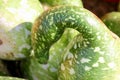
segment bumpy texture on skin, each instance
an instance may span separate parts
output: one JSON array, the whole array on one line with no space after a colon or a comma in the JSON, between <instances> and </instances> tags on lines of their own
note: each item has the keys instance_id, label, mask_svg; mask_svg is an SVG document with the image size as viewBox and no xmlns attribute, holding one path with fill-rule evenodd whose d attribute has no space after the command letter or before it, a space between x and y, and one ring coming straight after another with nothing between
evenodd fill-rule
<instances>
[{"instance_id":1,"label":"bumpy texture on skin","mask_svg":"<svg viewBox=\"0 0 120 80\"><path fill-rule=\"evenodd\" d=\"M109 29L120 37L120 12L111 12L106 14L102 17L102 19L103 21Z\"/></svg>"},{"instance_id":2,"label":"bumpy texture on skin","mask_svg":"<svg viewBox=\"0 0 120 80\"><path fill-rule=\"evenodd\" d=\"M83 8L74 7L66 6L61 6L63 7L59 7L53 8L45 13L37 19L32 29L32 43L35 56L40 63L47 63L49 58L49 50L51 46L52 45L57 41L58 41L66 28L72 28L78 31L79 33L75 41L74 39L71 45L70 45L66 48L66 52L62 52L65 56L62 61L61 66L59 70L59 73L58 80L105 80L118 80L120 79L119 74L120 76L120 58L119 60L120 52L120 44L119 46L120 42L119 38L115 39L113 37L111 34L111 32L106 27L103 22L102 22L93 14L87 10Z\"/></svg>"},{"instance_id":3,"label":"bumpy texture on skin","mask_svg":"<svg viewBox=\"0 0 120 80\"><path fill-rule=\"evenodd\" d=\"M41 5L39 1L37 0L0 0L0 59L11 60L22 59L28 56L30 51L31 45L30 46L30 41L28 40L32 39L30 37L32 24L34 20L35 20L38 15L40 15L43 10Z\"/></svg>"},{"instance_id":4,"label":"bumpy texture on skin","mask_svg":"<svg viewBox=\"0 0 120 80\"><path fill-rule=\"evenodd\" d=\"M40 63L36 60L38 59L32 58L25 60L27 61L22 61L21 67L22 69L22 71L25 77L30 80L36 80L34 79L41 80L57 80L58 76L58 69L59 65L62 60L62 58L61 54L66 48L66 47L71 40L72 40L74 36L78 34L78 32L76 30L72 29L68 28L70 29L66 29L59 41L58 41L53 45L52 46L50 49L49 54L50 52L49 58L50 58L47 64L38 64ZM79 6L80 8L83 7L81 0L71 0L73 1L65 0L57 0L60 1L56 3L56 0L50 0L53 2L48 3L50 2L44 2L49 0L44 0L43 3L44 7L45 5L45 11L47 6L47 9L52 7L55 6L53 7L60 5L68 5L68 4L70 5ZM53 3L52 4L52 5L49 4Z\"/></svg>"}]
</instances>

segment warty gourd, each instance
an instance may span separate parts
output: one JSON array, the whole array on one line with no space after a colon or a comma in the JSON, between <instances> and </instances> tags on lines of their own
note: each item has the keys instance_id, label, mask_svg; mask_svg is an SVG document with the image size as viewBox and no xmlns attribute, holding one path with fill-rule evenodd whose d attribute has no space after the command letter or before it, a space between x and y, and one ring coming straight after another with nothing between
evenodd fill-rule
<instances>
[{"instance_id":1,"label":"warty gourd","mask_svg":"<svg viewBox=\"0 0 120 80\"><path fill-rule=\"evenodd\" d=\"M114 38L110 30L106 27L104 23L92 13L86 9L73 6L60 6L53 8L43 13L43 15L38 18L34 24L32 28L32 41L33 53L37 59L38 62L42 64L46 64L49 60L49 50L52 45L57 41L58 41L66 28L71 28L76 30L80 33L79 34L71 43L73 43L66 48L66 52L62 52L61 55L63 59L60 64L60 67L58 71L59 72L58 76L58 80L119 80L120 78L120 52L120 41L119 37Z\"/></svg>"}]
</instances>

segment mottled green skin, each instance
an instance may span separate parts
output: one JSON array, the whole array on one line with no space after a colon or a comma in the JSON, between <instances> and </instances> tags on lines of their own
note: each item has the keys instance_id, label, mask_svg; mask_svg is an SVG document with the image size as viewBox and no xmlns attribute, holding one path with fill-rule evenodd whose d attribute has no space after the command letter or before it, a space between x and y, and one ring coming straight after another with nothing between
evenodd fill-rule
<instances>
[{"instance_id":1,"label":"mottled green skin","mask_svg":"<svg viewBox=\"0 0 120 80\"><path fill-rule=\"evenodd\" d=\"M9 60L13 60L22 59L28 57L29 54L31 50L29 49L31 48L30 41L31 38L30 35L32 24L38 15L40 15L43 10L41 5L39 1L37 0L0 0L0 42L1 40L2 44L0 44L0 58L2 59Z\"/></svg>"},{"instance_id":2,"label":"mottled green skin","mask_svg":"<svg viewBox=\"0 0 120 80\"><path fill-rule=\"evenodd\" d=\"M58 68L60 63L62 59L61 52L63 52L68 44L75 35L79 33L78 32L74 30L68 29L66 29L63 35L59 41L53 45L50 49L50 56L49 54L50 59L46 65L42 64L39 64L37 60L33 58L28 59L25 61L23 61L21 65L22 71L25 77L29 79L30 80L36 80L34 79L43 80L49 80L47 79L52 80L57 80L58 76ZM49 5L52 6L61 5L66 4L65 2L69 3L68 1L62 1L58 0L61 2L57 3L52 3L55 5ZM81 1L77 1L77 0L73 2L78 2L76 6L78 6L83 7ZM72 4L70 1L70 5L74 5L76 4L72 2ZM44 69L45 65L46 67L48 68ZM51 1L53 2L56 0ZM79 4L81 5L78 5Z\"/></svg>"},{"instance_id":3,"label":"mottled green skin","mask_svg":"<svg viewBox=\"0 0 120 80\"><path fill-rule=\"evenodd\" d=\"M78 32L72 29L66 29L61 38L61 39L56 42L50 49L50 54L49 56L50 58L47 64L41 64L33 57L26 60L23 60L21 66L21 67L23 74L27 79L32 80L38 79L39 80L57 80L58 76L58 68L60 63L61 63L63 55L61 53L66 50L66 48L68 44L73 38L74 36L78 34Z\"/></svg>"},{"instance_id":4,"label":"mottled green skin","mask_svg":"<svg viewBox=\"0 0 120 80\"><path fill-rule=\"evenodd\" d=\"M120 12L111 12L106 14L102 17L102 19L103 21L109 29L120 37Z\"/></svg>"},{"instance_id":5,"label":"mottled green skin","mask_svg":"<svg viewBox=\"0 0 120 80\"><path fill-rule=\"evenodd\" d=\"M0 76L0 80L27 80L25 79L14 77L4 76Z\"/></svg>"},{"instance_id":6,"label":"mottled green skin","mask_svg":"<svg viewBox=\"0 0 120 80\"><path fill-rule=\"evenodd\" d=\"M61 66L59 70L58 80L119 80L120 70L120 58L119 60L120 54L120 39L118 38L114 39L109 29L107 28L106 27L103 22L98 19L94 14L87 10L83 8L74 7L66 6L62 6L60 7L52 8L51 10L47 11L41 16L37 19L33 27L32 28L32 41L33 51L35 55L35 56L40 63L45 63L49 62L49 50L52 45L57 41L58 41L66 28L71 28L76 30L80 33L77 37L77 39L72 41L68 47L66 47L66 52L63 51L62 56L63 56L63 60L61 64Z\"/></svg>"},{"instance_id":7,"label":"mottled green skin","mask_svg":"<svg viewBox=\"0 0 120 80\"><path fill-rule=\"evenodd\" d=\"M83 7L82 1L80 0L38 0L41 2L48 5L53 6L66 5L71 5L76 6Z\"/></svg>"}]
</instances>

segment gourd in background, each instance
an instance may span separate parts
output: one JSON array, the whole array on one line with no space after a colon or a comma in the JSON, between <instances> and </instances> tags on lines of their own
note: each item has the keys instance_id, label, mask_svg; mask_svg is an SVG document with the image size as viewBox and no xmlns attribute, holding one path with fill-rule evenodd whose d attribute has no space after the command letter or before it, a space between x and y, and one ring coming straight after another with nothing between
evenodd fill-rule
<instances>
[{"instance_id":1,"label":"gourd in background","mask_svg":"<svg viewBox=\"0 0 120 80\"><path fill-rule=\"evenodd\" d=\"M120 12L111 12L106 14L101 18L102 20L111 31L116 34L120 37Z\"/></svg>"},{"instance_id":2,"label":"gourd in background","mask_svg":"<svg viewBox=\"0 0 120 80\"><path fill-rule=\"evenodd\" d=\"M29 43L26 42L30 39L29 35L30 36L31 29L30 29L32 26L32 24L38 15L40 15L40 14L43 10L41 5L39 1L37 0L0 0L0 44L1 42L0 47L0 57L1 59L10 60L22 59L28 56L29 55L26 51L28 50L29 51L31 47Z\"/></svg>"},{"instance_id":3,"label":"gourd in background","mask_svg":"<svg viewBox=\"0 0 120 80\"><path fill-rule=\"evenodd\" d=\"M110 31L101 20L94 15L94 14L87 10L86 9L73 6L59 6L61 7L56 7L49 10L39 17L32 28L32 40L33 52L38 61L42 64L46 64L49 60L49 50L52 45L57 41L58 41L66 28L71 28L77 30L79 33L77 39L72 41L74 45L68 45L68 47L66 47L66 53L62 52L60 56L64 55L61 64L59 71L58 80L119 80L120 78L120 52L120 40L119 38L115 38L113 37L111 32Z\"/></svg>"}]
</instances>

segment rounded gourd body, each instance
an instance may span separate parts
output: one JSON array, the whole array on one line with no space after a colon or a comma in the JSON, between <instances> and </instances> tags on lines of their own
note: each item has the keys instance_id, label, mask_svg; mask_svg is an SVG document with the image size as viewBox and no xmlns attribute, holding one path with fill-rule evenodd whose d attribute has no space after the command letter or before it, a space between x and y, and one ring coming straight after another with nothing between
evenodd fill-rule
<instances>
[{"instance_id":1,"label":"rounded gourd body","mask_svg":"<svg viewBox=\"0 0 120 80\"><path fill-rule=\"evenodd\" d=\"M40 14L43 10L42 11L42 7L39 1L37 0L0 0L0 43L1 41L0 46L0 57L1 59L10 60L22 59L28 56L31 47L29 41L32 38L28 37L30 36L30 33L33 21L35 20L38 15L40 15ZM25 51L29 51L27 52Z\"/></svg>"},{"instance_id":2,"label":"rounded gourd body","mask_svg":"<svg viewBox=\"0 0 120 80\"><path fill-rule=\"evenodd\" d=\"M81 80L79 79L86 80L117 80L119 79L120 71L119 73L120 67L120 58L119 60L120 52L120 46L117 44L120 44L120 39L118 38L114 38L112 35L112 34L108 28L106 28L105 24L101 21L93 14L87 10L83 8L66 6L59 6L61 7L52 8L52 9L47 11L41 16L37 19L32 28L32 40L33 52L38 61L42 64L42 63L46 64L45 63L49 62L49 50L51 46L52 45L57 41L58 41L66 28L71 28L76 30L80 33L79 34L71 43L72 44L67 46L69 47L66 47L66 52L61 52L61 55L63 59L59 70L58 80Z\"/></svg>"},{"instance_id":3,"label":"rounded gourd body","mask_svg":"<svg viewBox=\"0 0 120 80\"><path fill-rule=\"evenodd\" d=\"M120 12L111 12L106 14L101 18L102 20L110 30L116 34L120 37Z\"/></svg>"}]
</instances>

